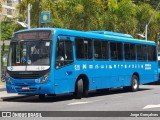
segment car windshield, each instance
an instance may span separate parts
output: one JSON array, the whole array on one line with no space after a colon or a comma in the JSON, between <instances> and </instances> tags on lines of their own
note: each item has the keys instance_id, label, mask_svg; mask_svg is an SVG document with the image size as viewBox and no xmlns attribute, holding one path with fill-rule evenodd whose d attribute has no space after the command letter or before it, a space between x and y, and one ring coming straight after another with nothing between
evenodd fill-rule
<instances>
[{"instance_id":1,"label":"car windshield","mask_svg":"<svg viewBox=\"0 0 160 120\"><path fill-rule=\"evenodd\" d=\"M45 66L45 65L49 66L50 64L51 45L51 41L47 40L33 40L35 41L27 40L29 41L24 41L12 42L10 46L9 56L8 61L8 66L30 66L41 65Z\"/></svg>"}]
</instances>

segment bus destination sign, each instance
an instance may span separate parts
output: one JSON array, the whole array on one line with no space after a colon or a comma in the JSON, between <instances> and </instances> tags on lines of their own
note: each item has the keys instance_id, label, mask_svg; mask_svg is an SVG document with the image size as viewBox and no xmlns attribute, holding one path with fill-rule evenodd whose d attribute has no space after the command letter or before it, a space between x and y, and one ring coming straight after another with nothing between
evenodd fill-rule
<instances>
[{"instance_id":1,"label":"bus destination sign","mask_svg":"<svg viewBox=\"0 0 160 120\"><path fill-rule=\"evenodd\" d=\"M23 32L15 34L14 39L15 40L28 40L43 39L50 39L51 31L49 30L43 31L45 30L42 31L38 30L40 31L35 31Z\"/></svg>"}]
</instances>

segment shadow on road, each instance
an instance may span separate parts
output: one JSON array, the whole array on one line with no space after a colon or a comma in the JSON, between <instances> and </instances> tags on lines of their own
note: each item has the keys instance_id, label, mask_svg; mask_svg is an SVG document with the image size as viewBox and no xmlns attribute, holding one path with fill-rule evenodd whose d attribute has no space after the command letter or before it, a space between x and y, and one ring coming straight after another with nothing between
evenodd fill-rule
<instances>
[{"instance_id":1,"label":"shadow on road","mask_svg":"<svg viewBox=\"0 0 160 120\"><path fill-rule=\"evenodd\" d=\"M39 99L39 97L34 95L25 95L8 97L4 97L0 98L3 100L1 101L10 102L20 102L35 103L43 103L58 102L70 100L75 99L73 95L74 94L65 94L65 95L49 96L45 95L47 96L43 99ZM130 93L131 95L131 92L125 91L121 88L117 88L115 89L106 90L104 89L105 90L94 91L90 92L88 98L101 96L119 94L123 94ZM151 90L151 88L142 88L137 92L142 91Z\"/></svg>"}]
</instances>

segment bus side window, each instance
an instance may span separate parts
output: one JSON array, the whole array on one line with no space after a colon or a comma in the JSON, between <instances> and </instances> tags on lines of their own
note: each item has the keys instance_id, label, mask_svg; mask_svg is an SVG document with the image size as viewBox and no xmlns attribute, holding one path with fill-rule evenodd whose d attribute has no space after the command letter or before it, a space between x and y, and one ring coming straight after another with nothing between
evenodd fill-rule
<instances>
[{"instance_id":1,"label":"bus side window","mask_svg":"<svg viewBox=\"0 0 160 120\"><path fill-rule=\"evenodd\" d=\"M116 43L110 42L110 52L111 60L117 60L116 49Z\"/></svg>"},{"instance_id":2,"label":"bus side window","mask_svg":"<svg viewBox=\"0 0 160 120\"><path fill-rule=\"evenodd\" d=\"M122 48L122 43L120 42L110 42L110 54L111 60L122 60L123 59Z\"/></svg>"},{"instance_id":3,"label":"bus side window","mask_svg":"<svg viewBox=\"0 0 160 120\"><path fill-rule=\"evenodd\" d=\"M156 61L157 59L156 55L157 57L156 48L155 46L148 46L148 50L147 48L148 52L148 61Z\"/></svg>"},{"instance_id":4,"label":"bus side window","mask_svg":"<svg viewBox=\"0 0 160 120\"><path fill-rule=\"evenodd\" d=\"M101 53L102 55L101 50L101 41L96 41L95 39L94 44L94 58L97 59L101 59Z\"/></svg>"},{"instance_id":5,"label":"bus side window","mask_svg":"<svg viewBox=\"0 0 160 120\"><path fill-rule=\"evenodd\" d=\"M71 64L73 61L73 56L72 45L72 41L65 39L67 40L63 40L59 39L58 41L57 39L56 50L56 67L57 69L62 67L68 64Z\"/></svg>"},{"instance_id":6,"label":"bus side window","mask_svg":"<svg viewBox=\"0 0 160 120\"><path fill-rule=\"evenodd\" d=\"M92 40L87 38L81 38L77 37L75 40L76 54L76 58L79 59L83 59L84 61L84 59L88 60L92 59Z\"/></svg>"},{"instance_id":7,"label":"bus side window","mask_svg":"<svg viewBox=\"0 0 160 120\"><path fill-rule=\"evenodd\" d=\"M141 45L137 45L137 60L144 60L142 58L142 54Z\"/></svg>"},{"instance_id":8,"label":"bus side window","mask_svg":"<svg viewBox=\"0 0 160 120\"><path fill-rule=\"evenodd\" d=\"M147 59L147 55L146 52L147 54L146 50L147 52L146 48L147 50L146 45L137 45L137 60L144 61L148 60Z\"/></svg>"},{"instance_id":9,"label":"bus side window","mask_svg":"<svg viewBox=\"0 0 160 120\"><path fill-rule=\"evenodd\" d=\"M124 43L124 54L125 60L135 60L136 58L135 50L137 50L135 48L135 44L128 43Z\"/></svg>"},{"instance_id":10,"label":"bus side window","mask_svg":"<svg viewBox=\"0 0 160 120\"><path fill-rule=\"evenodd\" d=\"M126 43L124 43L124 47L125 55L125 60L130 60L130 55L131 57L130 52L130 44Z\"/></svg>"},{"instance_id":11,"label":"bus side window","mask_svg":"<svg viewBox=\"0 0 160 120\"><path fill-rule=\"evenodd\" d=\"M136 48L135 44L130 44L130 50L131 56L131 60L136 60Z\"/></svg>"}]
</instances>

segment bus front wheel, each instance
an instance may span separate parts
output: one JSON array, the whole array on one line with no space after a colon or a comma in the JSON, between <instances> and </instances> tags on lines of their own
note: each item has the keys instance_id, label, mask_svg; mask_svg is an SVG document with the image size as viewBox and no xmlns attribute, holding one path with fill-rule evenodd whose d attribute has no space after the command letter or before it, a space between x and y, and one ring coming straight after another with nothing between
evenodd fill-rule
<instances>
[{"instance_id":1,"label":"bus front wheel","mask_svg":"<svg viewBox=\"0 0 160 120\"><path fill-rule=\"evenodd\" d=\"M79 79L76 84L75 92L75 96L77 99L81 99L83 95L83 80L81 79Z\"/></svg>"}]
</instances>

